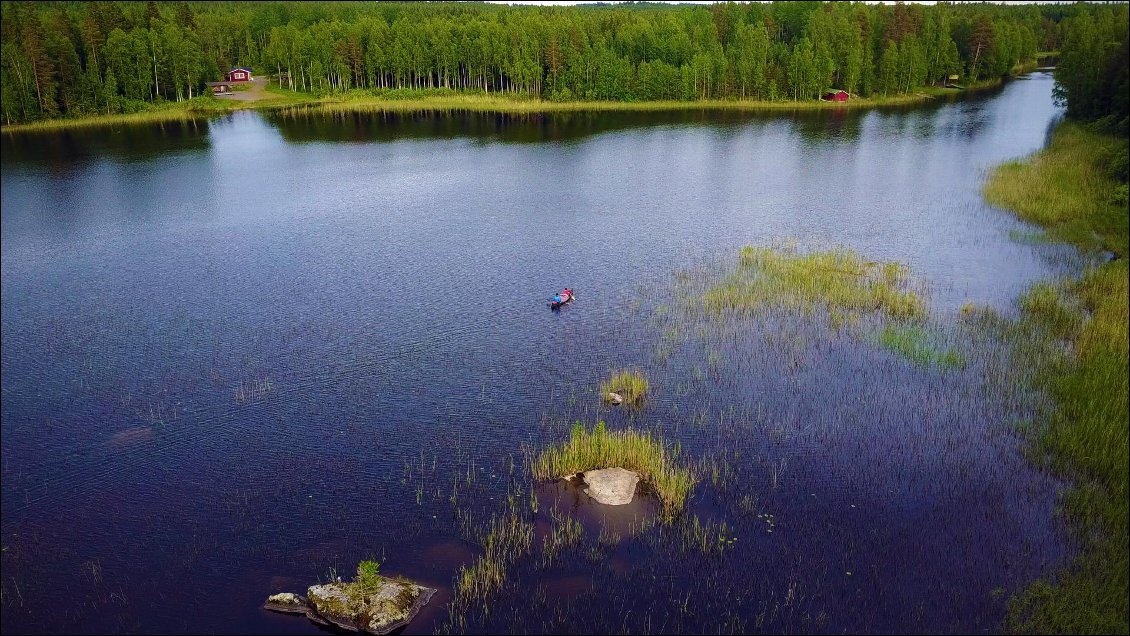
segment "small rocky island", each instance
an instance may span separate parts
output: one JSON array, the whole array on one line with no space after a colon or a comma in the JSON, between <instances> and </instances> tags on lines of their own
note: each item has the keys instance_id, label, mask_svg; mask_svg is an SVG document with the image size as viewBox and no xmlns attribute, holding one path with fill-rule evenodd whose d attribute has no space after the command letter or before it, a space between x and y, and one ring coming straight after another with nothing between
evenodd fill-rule
<instances>
[{"instance_id":1,"label":"small rocky island","mask_svg":"<svg viewBox=\"0 0 1130 636\"><path fill-rule=\"evenodd\" d=\"M372 634L386 634L408 624L429 601L436 591L404 579L383 577L376 573L377 564L367 561L358 566L358 578L352 582L335 582L310 586L305 597L289 592L270 595L263 607L272 611L305 615L309 620L322 625L331 625L348 631Z\"/></svg>"}]
</instances>

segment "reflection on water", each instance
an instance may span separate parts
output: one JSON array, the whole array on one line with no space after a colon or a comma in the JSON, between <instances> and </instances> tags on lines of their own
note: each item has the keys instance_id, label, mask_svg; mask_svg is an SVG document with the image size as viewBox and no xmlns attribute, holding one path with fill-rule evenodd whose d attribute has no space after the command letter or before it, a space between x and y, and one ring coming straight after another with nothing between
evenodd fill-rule
<instances>
[{"instance_id":1,"label":"reflection on water","mask_svg":"<svg viewBox=\"0 0 1130 636\"><path fill-rule=\"evenodd\" d=\"M5 632L316 632L313 625L258 610L266 595L352 571L362 558L383 558L382 572L412 576L442 592L407 633L427 633L445 623L452 579L482 551L464 522L483 523L515 500L527 510L531 485L516 457L562 439L575 418L662 433L704 472L683 520L601 543L591 504L559 509L587 520L584 540L549 569L539 569L536 554L517 564L490 617L472 617L472 631L963 631L997 628L1009 593L1059 561L1066 547L1052 516L1055 484L1027 467L1005 428L1013 411L982 390L979 370L922 370L867 341L819 341L757 323L736 325L716 342L655 318L675 271L791 237L807 247L847 246L871 259L903 262L928 292L936 316L953 316L966 301L1009 310L1028 284L1076 267L1063 248L1011 241L1027 226L982 202L979 186L988 167L1039 148L1054 116L1050 75L1039 74L985 96L912 108L784 114L677 112L511 116L463 114L353 115L333 119L238 112L206 123L4 137L0 219L3 607ZM607 411L594 392L611 368L640 367L654 387L645 409ZM568 285L579 299L558 313L545 308L547 295ZM707 526L716 536L705 549L689 549Z\"/></svg>"},{"instance_id":2,"label":"reflection on water","mask_svg":"<svg viewBox=\"0 0 1130 636\"><path fill-rule=\"evenodd\" d=\"M109 157L125 161L145 161L175 153L207 150L209 125L207 119L191 119L184 121L172 121L141 125L123 125L93 128L77 128L54 132L2 135L4 168L14 167L26 162L32 162L60 170L79 161Z\"/></svg>"}]
</instances>

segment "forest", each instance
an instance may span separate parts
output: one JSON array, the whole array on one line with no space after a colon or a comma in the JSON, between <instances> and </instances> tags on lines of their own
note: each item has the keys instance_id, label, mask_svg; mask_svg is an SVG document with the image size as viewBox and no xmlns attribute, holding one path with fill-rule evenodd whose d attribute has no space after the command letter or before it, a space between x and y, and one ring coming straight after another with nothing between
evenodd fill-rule
<instances>
[{"instance_id":1,"label":"forest","mask_svg":"<svg viewBox=\"0 0 1130 636\"><path fill-rule=\"evenodd\" d=\"M1065 28L1073 17L1088 16L1098 31L1108 22L1094 14L1115 9L1093 5L873 4L838 2L720 3L708 6L643 3L564 6L513 6L473 3L245 2L2 2L2 114L7 124L74 116L139 112L158 104L191 100L232 66L245 66L272 77L288 89L317 96L361 92L378 95L389 89L441 89L557 100L810 100L835 87L863 97L902 94L943 83L953 74L966 83L998 78L1033 60L1038 51L1058 51L1070 37Z\"/></svg>"}]
</instances>

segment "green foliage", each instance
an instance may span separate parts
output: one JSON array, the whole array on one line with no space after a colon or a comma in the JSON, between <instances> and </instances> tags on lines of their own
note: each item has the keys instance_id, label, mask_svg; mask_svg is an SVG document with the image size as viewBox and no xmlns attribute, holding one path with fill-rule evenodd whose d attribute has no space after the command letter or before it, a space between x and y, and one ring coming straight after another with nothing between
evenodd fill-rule
<instances>
[{"instance_id":1,"label":"green foliage","mask_svg":"<svg viewBox=\"0 0 1130 636\"><path fill-rule=\"evenodd\" d=\"M1063 28L1066 35L1056 72L1056 97L1066 104L1068 117L1084 120L1105 120L1109 129L1123 136L1128 134L1128 94L1130 90L1130 16L1130 8L1125 2L1117 5L1102 7L1095 12L1085 11L1064 21Z\"/></svg>"},{"instance_id":2,"label":"green foliage","mask_svg":"<svg viewBox=\"0 0 1130 636\"><path fill-rule=\"evenodd\" d=\"M382 579L379 573L380 569L380 562L373 560L366 560L360 562L357 567L355 583L360 589L363 594L368 594L374 592L379 585Z\"/></svg>"},{"instance_id":3,"label":"green foliage","mask_svg":"<svg viewBox=\"0 0 1130 636\"><path fill-rule=\"evenodd\" d=\"M110 115L130 111L132 103L188 100L206 91L205 81L221 79L222 72L239 64L276 77L287 89L317 96L338 96L357 89L446 90L539 98L557 102L607 100L813 99L831 85L867 96L875 90L897 95L940 82L946 73L964 68L974 79L1000 76L1034 55L1037 43L1049 50L1060 46L1057 24L1065 14L1092 16L1099 26L1106 14L1088 5L1076 10L979 5L860 7L845 3L775 3L770 7L720 4L715 7L512 7L451 3L127 3L83 2L69 3L4 3L0 59L3 113L5 124L98 113Z\"/></svg>"}]
</instances>

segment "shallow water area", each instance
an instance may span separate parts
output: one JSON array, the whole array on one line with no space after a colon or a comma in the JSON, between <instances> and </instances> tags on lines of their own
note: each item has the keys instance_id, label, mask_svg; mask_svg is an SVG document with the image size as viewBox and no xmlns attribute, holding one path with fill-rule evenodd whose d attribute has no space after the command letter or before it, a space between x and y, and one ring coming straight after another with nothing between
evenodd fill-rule
<instances>
[{"instance_id":1,"label":"shallow water area","mask_svg":"<svg viewBox=\"0 0 1130 636\"><path fill-rule=\"evenodd\" d=\"M3 137L0 224L2 596L4 633L319 633L309 622L260 610L265 596L352 573L363 558L441 591L404 633L429 633L451 626L457 576L484 553L479 529L512 511L535 528L532 549L509 564L503 589L457 624L467 632L968 632L999 630L1009 594L1063 561L1071 548L1054 513L1060 484L1028 465L1013 427L1033 406L996 380L1000 359L959 322L966 302L1012 312L1017 296L1033 282L1077 270L1081 262L1068 248L1017 239L1033 229L981 200L980 185L992 165L1037 150L1056 116L1050 74L1038 72L985 94L913 108L764 115L698 112L501 116L463 113L314 118L245 112L198 123ZM742 246L791 240L810 251L846 247L872 261L902 263L926 295L931 334L966 357L960 368L918 364L880 345L870 321L837 331L820 316L708 317L692 309L679 272L710 263L730 267ZM682 514L663 523L645 491L625 510L602 510L574 486L530 480L523 455L565 440L576 419L650 431L674 445L700 478ZM622 367L640 369L651 385L640 409L602 405L599 382ZM580 538L545 560L544 541L568 517L584 526ZM564 286L578 290L577 301L552 313L546 300Z\"/></svg>"}]
</instances>

